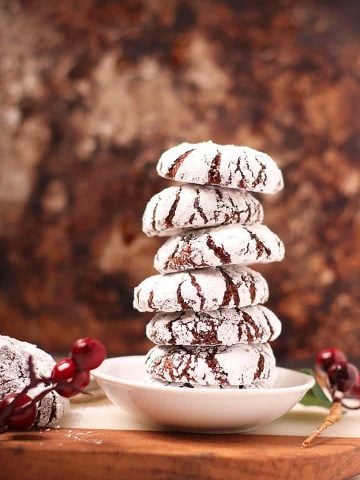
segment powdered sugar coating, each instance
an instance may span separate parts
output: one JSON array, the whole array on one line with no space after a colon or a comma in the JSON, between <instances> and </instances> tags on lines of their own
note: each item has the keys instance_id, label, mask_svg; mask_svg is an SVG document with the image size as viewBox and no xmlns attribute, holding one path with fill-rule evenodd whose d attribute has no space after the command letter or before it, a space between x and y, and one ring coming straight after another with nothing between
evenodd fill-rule
<instances>
[{"instance_id":1,"label":"powdered sugar coating","mask_svg":"<svg viewBox=\"0 0 360 480\"><path fill-rule=\"evenodd\" d=\"M268 155L246 146L220 145L208 141L195 144L183 143L169 149L162 154L157 165L157 171L160 176L187 183L193 183L203 185L216 185L224 187L244 189L250 191L269 193L275 193L283 188L283 178L280 170L272 158Z\"/></svg>"},{"instance_id":2,"label":"powdered sugar coating","mask_svg":"<svg viewBox=\"0 0 360 480\"><path fill-rule=\"evenodd\" d=\"M166 273L205 267L232 264L242 264L265 263L283 260L285 250L282 240L265 225L244 226L240 225L227 225L212 228L186 232L170 238L160 247L155 256L154 267L161 273Z\"/></svg>"},{"instance_id":3,"label":"powdered sugar coating","mask_svg":"<svg viewBox=\"0 0 360 480\"><path fill-rule=\"evenodd\" d=\"M231 224L245 224L250 225L263 222L263 209L259 201L247 192L238 190L188 184L180 186L173 186L165 189L153 196L147 204L143 217L143 230L146 235L151 236L157 235L162 236L170 236L178 233L182 230Z\"/></svg>"},{"instance_id":4,"label":"powdered sugar coating","mask_svg":"<svg viewBox=\"0 0 360 480\"><path fill-rule=\"evenodd\" d=\"M201 269L164 275L155 275L147 278L135 288L133 307L140 311L151 311L174 312L189 310L199 311L216 310L223 308L244 307L266 302L269 295L268 285L264 277L258 272L246 267L230 265L222 267Z\"/></svg>"},{"instance_id":5,"label":"powdered sugar coating","mask_svg":"<svg viewBox=\"0 0 360 480\"><path fill-rule=\"evenodd\" d=\"M37 375L46 377L50 376L53 367L55 363L54 359L44 351L29 343L20 341L10 337L4 336L0 336L0 399L10 393L16 393L22 390L29 382L28 359L30 355L33 357L34 365ZM55 392L51 392L38 403L38 415L36 420L35 427L44 427L54 425L61 418L68 407L69 401ZM28 393L33 397L43 390L43 386L40 385Z\"/></svg>"},{"instance_id":6,"label":"powdered sugar coating","mask_svg":"<svg viewBox=\"0 0 360 480\"><path fill-rule=\"evenodd\" d=\"M168 313L157 313L146 326L146 334L149 340L158 345L224 345L229 346L241 343L247 344L254 343L266 343L275 339L281 334L281 322L273 312L264 306L258 305L237 309L220 309L216 311L200 312L191 311Z\"/></svg>"},{"instance_id":7,"label":"powdered sugar coating","mask_svg":"<svg viewBox=\"0 0 360 480\"><path fill-rule=\"evenodd\" d=\"M251 386L255 380L269 379L274 373L276 364L274 355L269 344L262 344L244 345L240 344L235 346L225 347L196 347L174 346L157 346L149 351L146 360L147 372L155 378L164 381L186 383L202 385L238 385Z\"/></svg>"}]
</instances>

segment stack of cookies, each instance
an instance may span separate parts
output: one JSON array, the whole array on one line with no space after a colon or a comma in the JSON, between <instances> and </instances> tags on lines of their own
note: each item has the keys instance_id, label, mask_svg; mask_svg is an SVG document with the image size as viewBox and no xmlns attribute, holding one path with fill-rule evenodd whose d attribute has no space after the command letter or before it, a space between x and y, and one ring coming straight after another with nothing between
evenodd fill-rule
<instances>
[{"instance_id":1,"label":"stack of cookies","mask_svg":"<svg viewBox=\"0 0 360 480\"><path fill-rule=\"evenodd\" d=\"M252 148L229 145L218 145L210 141L197 144L183 143L167 151L161 156L157 166L158 175L183 183L164 189L148 202L143 217L143 231L149 236L155 235L169 237L156 253L154 267L160 273L146 279L135 289L134 307L142 312L157 312L147 325L147 337L158 346L151 349L146 358L147 372L157 381L193 387L202 386L248 388L271 387L275 372L275 358L268 342L277 338L281 331L281 323L274 313L263 305L269 297L268 283L261 274L246 266L250 264L280 261L284 255L284 245L274 233L263 224L263 207L249 192L276 193L284 186L281 172L271 157Z\"/></svg>"}]
</instances>

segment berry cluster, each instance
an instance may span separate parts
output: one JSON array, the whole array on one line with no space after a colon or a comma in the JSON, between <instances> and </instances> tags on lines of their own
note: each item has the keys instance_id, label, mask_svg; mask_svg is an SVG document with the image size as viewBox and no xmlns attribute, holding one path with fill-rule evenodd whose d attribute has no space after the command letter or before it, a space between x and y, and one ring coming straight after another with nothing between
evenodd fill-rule
<instances>
[{"instance_id":1,"label":"berry cluster","mask_svg":"<svg viewBox=\"0 0 360 480\"><path fill-rule=\"evenodd\" d=\"M29 357L29 371L30 383L20 392L7 395L0 400L0 433L9 430L21 430L31 428L35 423L37 412L36 404L46 395L51 391L55 391L62 396L69 398L74 396L79 393L89 384L90 378L90 371L96 368L102 363L106 356L106 351L104 346L99 340L88 338L82 338L75 341L70 352L70 356L57 362L54 367L49 378L41 377L37 377L34 367L32 357ZM27 392L42 383L45 387L44 390L33 398Z\"/></svg>"},{"instance_id":2,"label":"berry cluster","mask_svg":"<svg viewBox=\"0 0 360 480\"><path fill-rule=\"evenodd\" d=\"M319 375L325 377L328 387L333 399L341 397L354 398L360 400L360 376L358 368L353 364L349 362L345 353L340 350L333 348L323 349L317 356L316 361L316 370Z\"/></svg>"},{"instance_id":3,"label":"berry cluster","mask_svg":"<svg viewBox=\"0 0 360 480\"><path fill-rule=\"evenodd\" d=\"M333 348L328 348L323 350L317 355L315 366L317 379L320 387L325 385L330 393L332 402L326 417L320 426L309 436L301 443L301 448L306 448L323 432L341 419L343 407L354 410L360 408L360 376L359 371L355 365L349 362L345 353L340 350ZM347 399L350 399L350 405ZM354 406L354 399L356 401Z\"/></svg>"},{"instance_id":4,"label":"berry cluster","mask_svg":"<svg viewBox=\"0 0 360 480\"><path fill-rule=\"evenodd\" d=\"M61 395L68 398L74 396L85 388L89 384L90 378L90 371L98 367L102 362L106 355L105 348L102 343L95 339L85 338L80 338L73 345L70 356L59 361L55 365L51 374L51 379L52 383L57 384L56 391Z\"/></svg>"}]
</instances>

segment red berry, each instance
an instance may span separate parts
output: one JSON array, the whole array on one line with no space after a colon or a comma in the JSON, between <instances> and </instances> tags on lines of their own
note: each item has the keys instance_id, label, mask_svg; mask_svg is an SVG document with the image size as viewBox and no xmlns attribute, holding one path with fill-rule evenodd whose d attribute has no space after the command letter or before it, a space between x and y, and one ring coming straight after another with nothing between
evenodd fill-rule
<instances>
[{"instance_id":1,"label":"red berry","mask_svg":"<svg viewBox=\"0 0 360 480\"><path fill-rule=\"evenodd\" d=\"M95 339L87 338L81 338L74 343L71 351L71 355L75 362L77 366L80 370L91 370L96 368L102 363L106 356L106 351L104 345L99 341Z\"/></svg>"},{"instance_id":2,"label":"red berry","mask_svg":"<svg viewBox=\"0 0 360 480\"><path fill-rule=\"evenodd\" d=\"M54 382L61 381L71 381L75 376L77 371L75 362L70 358L64 358L56 363L53 369L51 374L51 378Z\"/></svg>"},{"instance_id":3,"label":"red berry","mask_svg":"<svg viewBox=\"0 0 360 480\"><path fill-rule=\"evenodd\" d=\"M323 372L327 372L331 365L338 362L346 362L347 358L345 354L340 350L333 348L328 348L323 350L317 355L316 360L316 365L319 370Z\"/></svg>"},{"instance_id":4,"label":"red berry","mask_svg":"<svg viewBox=\"0 0 360 480\"><path fill-rule=\"evenodd\" d=\"M36 420L37 410L35 405L32 401L31 397L24 393L22 394L10 394L5 396L0 402L0 416L4 411L6 407L15 402L15 407L9 415L5 418L4 422L9 429L16 430L24 430L32 427Z\"/></svg>"},{"instance_id":5,"label":"red berry","mask_svg":"<svg viewBox=\"0 0 360 480\"><path fill-rule=\"evenodd\" d=\"M76 395L88 385L90 381L90 375L89 371L78 371L73 378L71 382L64 385L58 385L55 389L60 395L68 398L72 397Z\"/></svg>"},{"instance_id":6,"label":"red berry","mask_svg":"<svg viewBox=\"0 0 360 480\"><path fill-rule=\"evenodd\" d=\"M336 362L328 369L327 373L330 385L339 391L345 393L350 391L354 385L359 375L359 372L356 366L348 362Z\"/></svg>"}]
</instances>

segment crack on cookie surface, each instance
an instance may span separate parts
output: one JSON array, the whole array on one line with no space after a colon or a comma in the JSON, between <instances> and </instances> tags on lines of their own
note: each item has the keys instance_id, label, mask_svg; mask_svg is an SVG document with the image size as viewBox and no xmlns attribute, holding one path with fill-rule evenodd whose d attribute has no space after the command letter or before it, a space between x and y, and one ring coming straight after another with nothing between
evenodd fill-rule
<instances>
[{"instance_id":1,"label":"crack on cookie surface","mask_svg":"<svg viewBox=\"0 0 360 480\"><path fill-rule=\"evenodd\" d=\"M221 179L219 167L220 167L221 159L221 153L218 151L217 155L213 158L208 174L208 183L211 185L217 185L221 183Z\"/></svg>"},{"instance_id":2,"label":"crack on cookie surface","mask_svg":"<svg viewBox=\"0 0 360 480\"><path fill-rule=\"evenodd\" d=\"M194 149L190 149L178 157L176 159L169 169L166 176L169 178L173 178L175 177L177 172L181 166L184 161L187 157Z\"/></svg>"},{"instance_id":3,"label":"crack on cookie surface","mask_svg":"<svg viewBox=\"0 0 360 480\"><path fill-rule=\"evenodd\" d=\"M202 310L204 306L206 300L202 292L201 286L200 285L197 281L195 276L190 272L189 271L189 275L191 279L191 283L195 288L198 296L200 300L200 310Z\"/></svg>"},{"instance_id":4,"label":"crack on cookie surface","mask_svg":"<svg viewBox=\"0 0 360 480\"><path fill-rule=\"evenodd\" d=\"M235 306L239 306L240 300L237 286L236 285L230 275L221 268L219 266L219 270L224 279L225 283L225 290L221 307L229 305L229 304L232 298L234 301Z\"/></svg>"},{"instance_id":5,"label":"crack on cookie surface","mask_svg":"<svg viewBox=\"0 0 360 480\"><path fill-rule=\"evenodd\" d=\"M206 244L214 253L220 260L223 264L227 264L231 263L231 257L230 255L223 247L216 244L210 234L207 237Z\"/></svg>"},{"instance_id":6,"label":"crack on cookie surface","mask_svg":"<svg viewBox=\"0 0 360 480\"><path fill-rule=\"evenodd\" d=\"M171 228L174 226L172 221L175 215L178 204L180 200L181 193L182 187L179 187L179 189L176 194L175 199L169 210L169 212L166 218L165 219L165 224L166 228Z\"/></svg>"}]
</instances>

